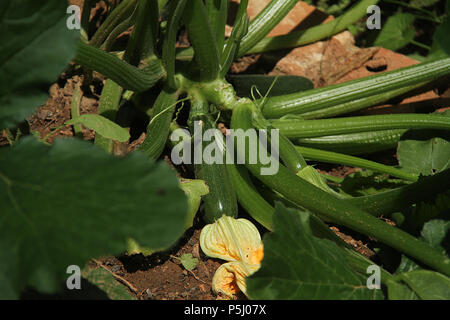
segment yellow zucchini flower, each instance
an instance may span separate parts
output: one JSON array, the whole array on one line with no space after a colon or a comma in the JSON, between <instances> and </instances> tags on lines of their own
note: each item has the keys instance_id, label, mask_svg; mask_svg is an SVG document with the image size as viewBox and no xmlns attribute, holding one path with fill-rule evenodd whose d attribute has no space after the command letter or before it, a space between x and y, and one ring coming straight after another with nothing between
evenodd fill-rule
<instances>
[{"instance_id":1,"label":"yellow zucchini flower","mask_svg":"<svg viewBox=\"0 0 450 320\"><path fill-rule=\"evenodd\" d=\"M224 215L214 223L205 226L200 235L200 245L203 252L210 257L222 259L230 262L221 265L217 270L212 281L212 287L214 292L223 294L230 298L241 290L246 295L246 289L245 278L249 276L258 270L263 256L263 246L259 232L255 226L249 221L245 219L237 219Z\"/></svg>"}]
</instances>

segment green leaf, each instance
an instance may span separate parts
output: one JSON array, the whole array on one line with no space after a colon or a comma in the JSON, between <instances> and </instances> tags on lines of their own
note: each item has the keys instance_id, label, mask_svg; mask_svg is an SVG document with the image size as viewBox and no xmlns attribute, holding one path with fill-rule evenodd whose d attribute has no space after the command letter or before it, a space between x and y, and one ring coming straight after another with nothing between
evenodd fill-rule
<instances>
[{"instance_id":1,"label":"green leaf","mask_svg":"<svg viewBox=\"0 0 450 320\"><path fill-rule=\"evenodd\" d=\"M44 103L48 96L48 90L51 84L57 80L58 76L68 64L75 54L76 43L79 37L79 30L69 30L66 25L67 2L59 0L23 0L21 1L2 1L0 7L0 128L10 128L27 118L36 108Z\"/></svg>"},{"instance_id":2,"label":"green leaf","mask_svg":"<svg viewBox=\"0 0 450 320\"><path fill-rule=\"evenodd\" d=\"M400 282L394 283L387 282L388 290L388 295L389 299L433 299L450 299L450 279L439 273L424 269L412 260L403 255L400 265L397 270L397 279L403 280L404 284ZM432 220L424 225L421 234L421 239L428 243L431 247L443 250L443 246L448 248L448 245L443 245L443 241L449 241L445 238L450 227L450 222L441 220Z\"/></svg>"},{"instance_id":3,"label":"green leaf","mask_svg":"<svg viewBox=\"0 0 450 320\"><path fill-rule=\"evenodd\" d=\"M437 43L441 50L442 50L448 55L450 55L450 42L448 38L450 31L450 1L448 0L447 0L446 7L446 15L443 21L436 29L434 36L434 41Z\"/></svg>"},{"instance_id":4,"label":"green leaf","mask_svg":"<svg viewBox=\"0 0 450 320\"><path fill-rule=\"evenodd\" d=\"M102 116L95 114L86 114L78 117L65 122L66 125L73 125L81 123L88 128L94 130L99 134L105 138L115 140L119 142L125 142L129 140L130 135L127 129L121 127L114 122Z\"/></svg>"},{"instance_id":5,"label":"green leaf","mask_svg":"<svg viewBox=\"0 0 450 320\"><path fill-rule=\"evenodd\" d=\"M388 293L388 299L391 300L418 300L420 299L414 291L412 290L406 285L402 283L393 281L391 281L387 283Z\"/></svg>"},{"instance_id":6,"label":"green leaf","mask_svg":"<svg viewBox=\"0 0 450 320\"><path fill-rule=\"evenodd\" d=\"M394 51L399 49L407 45L410 41L414 39L415 33L414 29L412 25L415 18L414 15L407 13L396 13L388 18L386 22L383 26L374 43L375 46L380 46Z\"/></svg>"},{"instance_id":7,"label":"green leaf","mask_svg":"<svg viewBox=\"0 0 450 320\"><path fill-rule=\"evenodd\" d=\"M186 194L188 198L188 205L189 209L186 222L186 229L190 228L193 224L193 220L199 208L201 201L201 197L209 193L209 188L204 180L196 179L192 180L188 179L184 179L180 184L181 188Z\"/></svg>"},{"instance_id":8,"label":"green leaf","mask_svg":"<svg viewBox=\"0 0 450 320\"><path fill-rule=\"evenodd\" d=\"M21 290L29 286L46 293L55 292L67 277L66 270L69 265L83 265L93 257L122 254L126 249L127 239L133 238L145 247L161 249L171 246L183 234L187 210L186 198L173 171L164 162L154 163L140 153L136 152L122 158L113 157L94 145L76 139L57 139L52 148L40 143L33 137L21 139L13 148L0 148L0 298L17 298Z\"/></svg>"},{"instance_id":9,"label":"green leaf","mask_svg":"<svg viewBox=\"0 0 450 320\"><path fill-rule=\"evenodd\" d=\"M183 254L179 259L186 270L190 271L194 269L195 269L198 263L199 262L197 258L194 258L192 254L190 253L186 254Z\"/></svg>"},{"instance_id":10,"label":"green leaf","mask_svg":"<svg viewBox=\"0 0 450 320\"><path fill-rule=\"evenodd\" d=\"M313 83L308 79L304 77L288 75L282 76L251 75L231 75L227 77L228 81L232 84L235 89L238 96L252 98L252 87L256 87L262 96L256 95L255 98L258 99L264 97L268 92L268 97L276 96L314 89ZM272 85L274 86L270 89Z\"/></svg>"},{"instance_id":11,"label":"green leaf","mask_svg":"<svg viewBox=\"0 0 450 320\"><path fill-rule=\"evenodd\" d=\"M447 237L448 231L450 228L450 221L436 219L428 222L424 224L421 233L421 239L427 243L432 247L441 250L445 253L450 247L449 238ZM414 261L404 255L402 255L400 264L395 273L403 273L415 270L424 269ZM449 208L449 201L446 208ZM420 220L422 222L420 225L424 223Z\"/></svg>"},{"instance_id":12,"label":"green leaf","mask_svg":"<svg viewBox=\"0 0 450 320\"><path fill-rule=\"evenodd\" d=\"M415 270L410 272L404 273L400 275L402 280L407 283L409 287L413 289L418 296L422 299L427 300L450 300L450 279L444 275L439 273L427 270Z\"/></svg>"},{"instance_id":13,"label":"green leaf","mask_svg":"<svg viewBox=\"0 0 450 320\"><path fill-rule=\"evenodd\" d=\"M442 242L450 240L446 238L446 237L450 228L450 221L436 219L431 221L427 222L424 226L421 233L421 237L431 246L435 248L441 247L446 248L450 248L449 244Z\"/></svg>"},{"instance_id":14,"label":"green leaf","mask_svg":"<svg viewBox=\"0 0 450 320\"><path fill-rule=\"evenodd\" d=\"M361 171L358 171L349 175L345 177L344 181L340 184L339 191L344 194L357 197L358 196L365 196L374 194L390 190L401 186L407 184L402 180L389 178L389 176L385 174L381 174L375 173L370 170L365 170Z\"/></svg>"},{"instance_id":15,"label":"green leaf","mask_svg":"<svg viewBox=\"0 0 450 320\"><path fill-rule=\"evenodd\" d=\"M121 284L115 279L111 273L106 270L102 268L92 268L88 266L82 270L82 276L88 281L99 288L112 300L136 300L136 298L131 295L125 286Z\"/></svg>"},{"instance_id":16,"label":"green leaf","mask_svg":"<svg viewBox=\"0 0 450 320\"><path fill-rule=\"evenodd\" d=\"M371 290L366 287L367 275L355 273L350 267L342 249L330 240L317 238L313 236L310 226L310 213L285 208L282 204L276 203L274 218L274 232L264 236L264 256L260 269L247 279L247 292L252 299L374 299L383 297L380 290Z\"/></svg>"},{"instance_id":17,"label":"green leaf","mask_svg":"<svg viewBox=\"0 0 450 320\"><path fill-rule=\"evenodd\" d=\"M405 140L399 141L397 153L400 166L406 171L418 174L427 175L432 175L442 171L450 167L450 142L441 138L436 137L426 141L418 140Z\"/></svg>"}]
</instances>

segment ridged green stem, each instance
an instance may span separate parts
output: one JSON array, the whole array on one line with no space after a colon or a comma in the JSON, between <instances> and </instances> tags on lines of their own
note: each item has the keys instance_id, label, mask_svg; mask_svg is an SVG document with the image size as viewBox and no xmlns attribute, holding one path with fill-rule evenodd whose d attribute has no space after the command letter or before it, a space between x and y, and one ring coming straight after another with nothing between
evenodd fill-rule
<instances>
[{"instance_id":1,"label":"ridged green stem","mask_svg":"<svg viewBox=\"0 0 450 320\"><path fill-rule=\"evenodd\" d=\"M302 111L298 113L303 119L307 119L328 118L360 110L383 103L387 102L391 99L395 98L425 85L430 82L423 82L415 85L407 86L397 89L389 91L379 94L345 102L337 105L313 111L303 113Z\"/></svg>"},{"instance_id":2,"label":"ridged green stem","mask_svg":"<svg viewBox=\"0 0 450 320\"><path fill-rule=\"evenodd\" d=\"M403 129L399 129L395 130L388 130L364 132L348 134L323 136L312 138L304 138L296 139L295 143L299 145L324 150L355 155L360 154L371 153L395 148L398 142L407 130Z\"/></svg>"},{"instance_id":3,"label":"ridged green stem","mask_svg":"<svg viewBox=\"0 0 450 320\"><path fill-rule=\"evenodd\" d=\"M200 73L200 81L209 81L215 79L218 75L220 61L218 47L211 28L208 17L208 13L202 0L191 0L186 3L186 5L183 17L189 36L189 39L194 49L195 54L194 59Z\"/></svg>"},{"instance_id":4,"label":"ridged green stem","mask_svg":"<svg viewBox=\"0 0 450 320\"><path fill-rule=\"evenodd\" d=\"M450 58L446 58L383 73L372 76L343 83L296 93L267 98L262 111L266 118L277 118L289 114L305 113L339 105L367 97L385 93L389 91L398 89L428 81L432 81L450 74Z\"/></svg>"},{"instance_id":5,"label":"ridged green stem","mask_svg":"<svg viewBox=\"0 0 450 320\"><path fill-rule=\"evenodd\" d=\"M179 92L165 86L161 92L155 102L153 108L153 116L148 126L147 125L146 138L138 150L144 153L152 160L157 160L163 151L169 134L173 113L174 113Z\"/></svg>"},{"instance_id":6,"label":"ridged green stem","mask_svg":"<svg viewBox=\"0 0 450 320\"><path fill-rule=\"evenodd\" d=\"M299 0L272 0L250 23L247 35L242 39L239 50L238 56L241 56L245 54L267 35L289 12L295 5Z\"/></svg>"},{"instance_id":7,"label":"ridged green stem","mask_svg":"<svg viewBox=\"0 0 450 320\"><path fill-rule=\"evenodd\" d=\"M125 89L139 92L147 90L157 83L161 78L165 76L165 72L159 59L152 60L145 68L141 69L137 68L114 56L100 49L95 48L80 41L78 47L77 53L74 61L88 68L96 71L111 79Z\"/></svg>"},{"instance_id":8,"label":"ridged green stem","mask_svg":"<svg viewBox=\"0 0 450 320\"><path fill-rule=\"evenodd\" d=\"M388 115L374 115L328 119L306 120L276 120L272 121L273 126L279 129L282 134L291 139L300 138L308 138L332 135L346 134L362 132L366 132L397 129L433 129L450 130L450 123L449 118L440 115L426 114L390 114Z\"/></svg>"},{"instance_id":9,"label":"ridged green stem","mask_svg":"<svg viewBox=\"0 0 450 320\"><path fill-rule=\"evenodd\" d=\"M90 41L89 44L95 47L100 47L102 44L118 25L130 16L134 10L136 4L136 0L124 0L112 11L98 29Z\"/></svg>"},{"instance_id":10,"label":"ridged green stem","mask_svg":"<svg viewBox=\"0 0 450 320\"><path fill-rule=\"evenodd\" d=\"M416 174L409 173L391 166L384 165L376 162L361 158L338 153L311 148L306 147L296 146L297 150L306 158L310 160L324 162L328 163L339 164L363 168L369 169L381 173L386 173L392 176L411 181L417 181L418 177Z\"/></svg>"}]
</instances>

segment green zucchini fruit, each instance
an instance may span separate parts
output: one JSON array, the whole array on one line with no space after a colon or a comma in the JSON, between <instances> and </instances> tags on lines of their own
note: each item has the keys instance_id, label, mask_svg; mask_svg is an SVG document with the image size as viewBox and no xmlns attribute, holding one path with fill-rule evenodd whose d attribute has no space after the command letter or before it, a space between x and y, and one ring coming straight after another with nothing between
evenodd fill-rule
<instances>
[{"instance_id":1,"label":"green zucchini fruit","mask_svg":"<svg viewBox=\"0 0 450 320\"><path fill-rule=\"evenodd\" d=\"M206 223L212 223L224 215L236 217L238 212L236 194L233 188L231 179L227 170L227 165L224 160L222 164L218 163L207 164L203 156L200 161L195 161L195 156L196 150L203 152L204 148L214 142L203 141L202 146L197 142L198 138L197 134L203 135L206 130L216 128L215 123L212 118L208 113L208 103L200 100L195 100L191 102L191 109L189 119L191 134L194 139L194 167L195 177L205 181L209 188L209 193L203 197L204 209L204 219ZM220 139L217 135L213 137L218 146L226 147L224 141L216 141L224 138L220 132ZM225 155L226 150L223 148L223 155Z\"/></svg>"}]
</instances>

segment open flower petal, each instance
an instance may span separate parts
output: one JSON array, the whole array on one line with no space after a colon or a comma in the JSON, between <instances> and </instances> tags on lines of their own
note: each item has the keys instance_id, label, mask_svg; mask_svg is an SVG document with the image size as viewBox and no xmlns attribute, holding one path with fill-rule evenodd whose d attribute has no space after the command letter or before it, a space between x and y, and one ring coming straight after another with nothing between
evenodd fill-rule
<instances>
[{"instance_id":1,"label":"open flower petal","mask_svg":"<svg viewBox=\"0 0 450 320\"><path fill-rule=\"evenodd\" d=\"M200 236L200 245L203 251L207 256L222 259L228 261L241 261L247 264L259 264L262 259L263 253L263 246L259 232L255 226L248 220L244 219L237 219L224 215L214 223L204 227Z\"/></svg>"},{"instance_id":2,"label":"open flower petal","mask_svg":"<svg viewBox=\"0 0 450 320\"><path fill-rule=\"evenodd\" d=\"M244 263L240 262L229 262L222 265L217 269L215 274L212 280L212 288L215 293L220 293L230 298L231 298L241 290L246 295L246 287L245 278L249 276L255 272L259 269L259 265L248 265Z\"/></svg>"}]
</instances>

